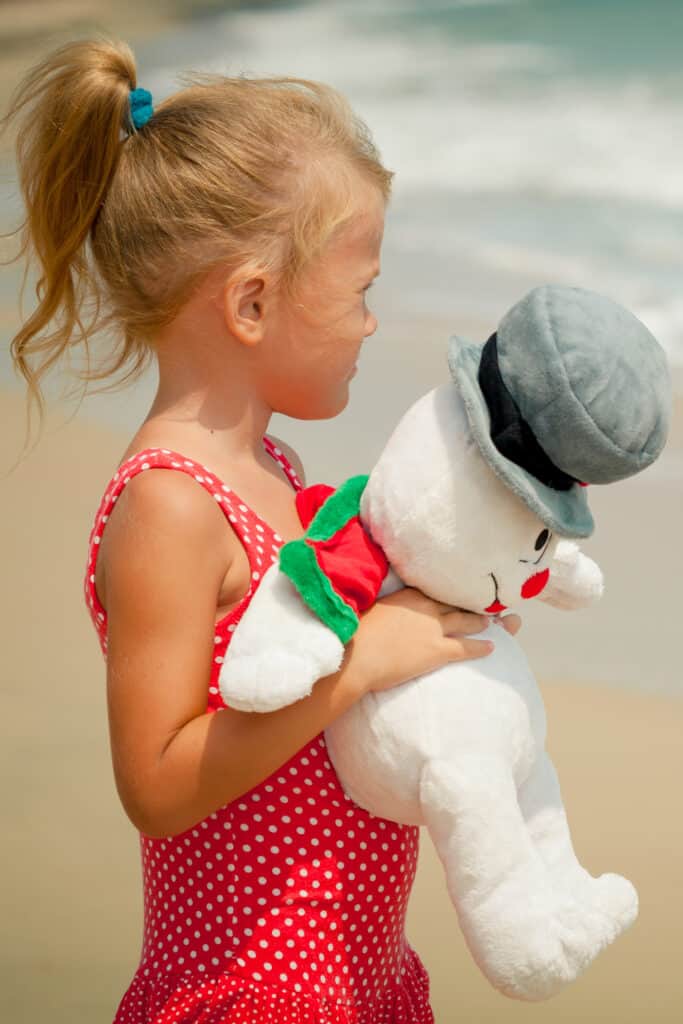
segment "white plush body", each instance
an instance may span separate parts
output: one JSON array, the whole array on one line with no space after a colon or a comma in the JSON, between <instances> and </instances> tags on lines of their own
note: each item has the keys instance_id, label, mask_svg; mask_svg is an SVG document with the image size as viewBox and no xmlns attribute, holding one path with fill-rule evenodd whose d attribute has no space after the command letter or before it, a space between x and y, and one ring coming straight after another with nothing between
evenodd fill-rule
<instances>
[{"instance_id":1,"label":"white plush body","mask_svg":"<svg viewBox=\"0 0 683 1024\"><path fill-rule=\"evenodd\" d=\"M345 790L358 804L380 817L427 827L444 866L449 892L471 953L491 983L508 996L536 1001L551 996L572 980L637 917L637 897L631 883L617 875L590 876L574 855L555 770L545 749L545 713L539 689L519 643L493 620L485 633L495 641L495 652L483 659L452 664L391 689L364 696L325 731L329 753ZM472 440L457 388L451 381L420 399L401 420L370 476L361 503L361 520L388 557L392 568L383 585L381 597L407 583L448 604L483 612L497 599L507 607L518 603L525 580L548 567L551 579L539 597L561 608L579 607L601 595L600 570L571 543L550 537L536 550L545 526L494 475ZM220 677L221 692L229 706L256 711L274 710L309 694L316 680L339 669L344 649L335 635L309 612L288 579L274 565L263 579L229 646Z\"/></svg>"}]
</instances>

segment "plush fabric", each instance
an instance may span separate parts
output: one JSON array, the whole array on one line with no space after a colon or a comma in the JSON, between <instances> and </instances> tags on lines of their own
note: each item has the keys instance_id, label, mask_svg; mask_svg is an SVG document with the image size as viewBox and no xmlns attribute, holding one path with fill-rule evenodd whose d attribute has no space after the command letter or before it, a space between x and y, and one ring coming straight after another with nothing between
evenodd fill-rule
<instances>
[{"instance_id":1,"label":"plush fabric","mask_svg":"<svg viewBox=\"0 0 683 1024\"><path fill-rule=\"evenodd\" d=\"M351 639L359 624L358 613L370 607L376 598L388 569L388 563L381 549L363 528L359 518L360 499L368 476L358 476L348 481L337 491L326 485L317 485L298 493L296 503L302 524L308 527L303 537L284 545L280 552L280 571L290 579L304 602L345 644Z\"/></svg>"},{"instance_id":2,"label":"plush fabric","mask_svg":"<svg viewBox=\"0 0 683 1024\"><path fill-rule=\"evenodd\" d=\"M492 470L511 491L533 511L548 527L568 538L581 539L591 535L595 526L585 490L574 483L569 490L558 490L549 486L500 453L491 436L490 414L481 394L478 379L482 345L454 336L450 341L449 360L452 376L460 391L468 416L473 437Z\"/></svg>"},{"instance_id":3,"label":"plush fabric","mask_svg":"<svg viewBox=\"0 0 683 1024\"><path fill-rule=\"evenodd\" d=\"M524 419L500 372L497 351L497 335L495 332L485 344L481 352L477 382L489 412L491 441L505 458L523 468L535 478L555 490L567 491L577 482L553 463L539 443L531 429Z\"/></svg>"},{"instance_id":4,"label":"plush fabric","mask_svg":"<svg viewBox=\"0 0 683 1024\"><path fill-rule=\"evenodd\" d=\"M474 437L490 467L550 528L567 537L588 537L594 526L585 495L577 482L601 484L623 479L651 464L661 452L668 434L672 403L670 379L664 350L635 316L606 297L584 289L547 285L532 290L503 317L496 333L496 367L501 385L494 394L514 403L515 436L503 438L509 446L496 444L500 406L494 403L479 379L485 346L453 335L449 345L449 363L453 378L462 393ZM568 488L548 471L541 458L529 458L523 449L527 434L560 475L578 481ZM509 407L506 416L508 423L513 419Z\"/></svg>"},{"instance_id":5,"label":"plush fabric","mask_svg":"<svg viewBox=\"0 0 683 1024\"><path fill-rule=\"evenodd\" d=\"M637 918L638 897L630 881L614 873L592 876L576 858L555 769L546 750L546 718L540 691L521 647L493 618L482 635L495 641L494 651L485 658L455 663L386 690L368 692L324 731L329 755L347 794L360 806L382 818L427 828L443 864L447 889L472 956L489 982L507 996L534 1001L549 998L575 978ZM322 544L342 536L349 516L361 523L388 562L378 595L383 598L404 585L416 587L437 601L479 612L514 606L537 597L555 608L587 607L602 594L602 574L570 538L592 531L586 487L555 491L501 455L489 437L487 404L477 386L481 346L460 344L449 352L452 378L416 401L400 420L363 486L354 485L354 505L345 505L345 486L332 496L325 490L301 499L300 512ZM280 566L271 566L240 623L220 671L219 685L226 704L251 711L270 711L307 696L317 680L339 669L345 649L339 635L312 612ZM654 341L624 330L620 344L634 345L639 374L628 404L614 416L611 425L621 438L634 437L632 473L662 444L661 435L643 430L640 416L647 407L651 424L665 424L667 397L661 389L661 366ZM548 432L537 435L543 450L578 480L595 462L607 476L624 472L623 452L597 438L595 451L570 466L563 456L587 443L584 418L576 410L564 419L548 419ZM517 331L513 366L526 367L532 382L537 361L572 351L572 318L561 321L551 349L542 349L533 331ZM601 415L622 398L620 375L606 379L599 395L581 391L582 402ZM601 376L605 356L597 329L593 348L582 335L584 359L595 358L595 379ZM544 411L514 396L521 414L537 433ZM314 508L321 496L326 499L317 518ZM341 574L351 579L353 567L346 565Z\"/></svg>"},{"instance_id":6,"label":"plush fabric","mask_svg":"<svg viewBox=\"0 0 683 1024\"><path fill-rule=\"evenodd\" d=\"M512 392L519 396L520 410L538 438L543 438L549 457L575 478L593 483L608 483L625 478L647 467L661 452L667 437L671 407L671 390L665 352L638 318L605 296L584 289L548 286L535 289L505 315L497 331L501 373ZM524 354L520 356L519 338L525 336ZM638 414L634 416L633 403L637 396Z\"/></svg>"},{"instance_id":7,"label":"plush fabric","mask_svg":"<svg viewBox=\"0 0 683 1024\"><path fill-rule=\"evenodd\" d=\"M316 484L305 488L297 492L295 500L298 515L301 523L304 528L308 529L317 513L323 504L331 495L335 493L335 488L326 484Z\"/></svg>"},{"instance_id":8,"label":"plush fabric","mask_svg":"<svg viewBox=\"0 0 683 1024\"><path fill-rule=\"evenodd\" d=\"M345 601L332 585L329 578L320 568L314 548L306 543L293 542L282 551L280 559L280 572L290 580L307 606L344 644L349 641L358 628L359 622L357 614L351 605Z\"/></svg>"}]
</instances>

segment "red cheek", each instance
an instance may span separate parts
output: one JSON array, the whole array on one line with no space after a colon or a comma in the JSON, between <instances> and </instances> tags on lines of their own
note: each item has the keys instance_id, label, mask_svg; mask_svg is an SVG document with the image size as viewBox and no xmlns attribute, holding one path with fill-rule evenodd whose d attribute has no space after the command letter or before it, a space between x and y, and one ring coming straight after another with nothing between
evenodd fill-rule
<instances>
[{"instance_id":1,"label":"red cheek","mask_svg":"<svg viewBox=\"0 0 683 1024\"><path fill-rule=\"evenodd\" d=\"M521 591L521 597L525 599L529 599L534 597L541 593L547 584L549 577L549 569L546 568L526 580L522 586Z\"/></svg>"}]
</instances>

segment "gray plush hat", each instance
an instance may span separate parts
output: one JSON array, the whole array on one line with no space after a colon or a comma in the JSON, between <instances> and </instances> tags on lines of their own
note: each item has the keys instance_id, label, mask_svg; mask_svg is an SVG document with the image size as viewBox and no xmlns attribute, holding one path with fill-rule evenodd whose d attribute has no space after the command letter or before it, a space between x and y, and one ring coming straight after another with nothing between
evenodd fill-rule
<instances>
[{"instance_id":1,"label":"gray plush hat","mask_svg":"<svg viewBox=\"0 0 683 1024\"><path fill-rule=\"evenodd\" d=\"M605 297L583 289L549 285L534 289L504 315L496 332L484 345L453 336L448 343L449 368L462 396L476 444L494 471L548 527L564 537L588 537L595 527L586 499L586 484L609 483L635 474L653 462L664 448L671 415L671 384L665 352L644 325L632 314Z\"/></svg>"}]
</instances>

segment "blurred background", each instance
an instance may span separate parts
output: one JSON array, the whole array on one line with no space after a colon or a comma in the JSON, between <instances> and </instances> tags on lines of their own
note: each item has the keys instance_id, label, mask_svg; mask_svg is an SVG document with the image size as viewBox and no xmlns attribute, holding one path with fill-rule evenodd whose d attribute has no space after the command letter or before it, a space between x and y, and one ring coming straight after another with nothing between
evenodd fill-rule
<instances>
[{"instance_id":1,"label":"blurred background","mask_svg":"<svg viewBox=\"0 0 683 1024\"><path fill-rule=\"evenodd\" d=\"M641 896L640 920L568 990L548 1003L530 1006L505 1000L489 987L467 954L429 839L424 836L407 935L429 968L437 1022L462 1021L679 1021L683 995L679 956L683 934L682 836L680 791L683 688L677 639L683 559L679 528L683 511L683 174L683 72L680 59L683 7L679 0L302 0L295 2L0 0L0 98L3 110L21 75L55 44L101 32L128 40L138 59L138 80L158 101L179 87L178 74L188 71L292 75L323 79L341 89L368 124L395 179L384 244L382 276L370 295L381 326L364 349L349 406L336 420L310 423L274 416L270 430L298 449L309 480L335 483L371 468L397 420L415 399L447 378L446 343L452 332L484 341L510 305L537 284L555 282L596 289L628 307L644 321L669 352L674 382L674 421L668 449L655 465L632 481L590 491L597 531L585 547L606 572L606 594L599 608L570 615L531 605L524 609L523 643L541 681L549 719L549 746L560 776L577 853L592 874L615 870L633 879ZM140 952L141 908L137 837L118 805L109 762L103 663L80 595L88 535L103 490L154 395L154 374L118 393L69 398L66 367L48 380L50 414L41 441L14 470L24 437L24 392L9 359L9 342L20 321L21 268L7 265L0 276L0 431L4 649L2 683L5 925L0 954L3 1009L15 1024L49 1019L56 1024L107 1024L132 975ZM0 148L0 231L10 231L22 215L8 135ZM13 252L12 240L2 241L3 259Z\"/></svg>"}]
</instances>

